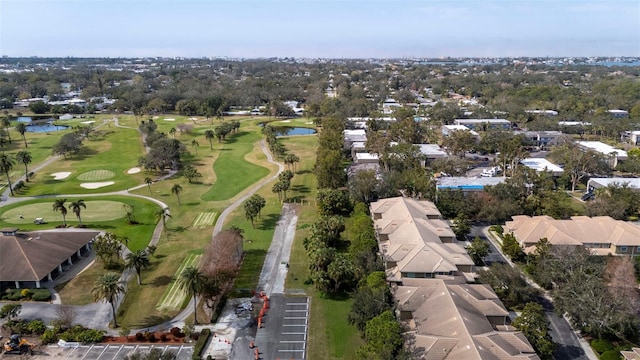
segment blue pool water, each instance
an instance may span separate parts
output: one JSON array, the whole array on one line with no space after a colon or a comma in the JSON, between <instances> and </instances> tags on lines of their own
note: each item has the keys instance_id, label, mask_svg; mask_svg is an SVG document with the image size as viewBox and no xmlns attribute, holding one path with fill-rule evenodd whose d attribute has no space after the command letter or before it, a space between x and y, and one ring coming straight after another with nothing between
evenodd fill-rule
<instances>
[{"instance_id":1,"label":"blue pool water","mask_svg":"<svg viewBox=\"0 0 640 360\"><path fill-rule=\"evenodd\" d=\"M56 131L65 130L69 128L69 126L57 125L48 124L44 124L42 125L30 125L26 127L26 131L29 132L41 133L52 132Z\"/></svg>"},{"instance_id":2,"label":"blue pool water","mask_svg":"<svg viewBox=\"0 0 640 360\"><path fill-rule=\"evenodd\" d=\"M32 122L32 118L31 117L27 117L21 116L17 118L17 122L25 123L29 123Z\"/></svg>"}]
</instances>

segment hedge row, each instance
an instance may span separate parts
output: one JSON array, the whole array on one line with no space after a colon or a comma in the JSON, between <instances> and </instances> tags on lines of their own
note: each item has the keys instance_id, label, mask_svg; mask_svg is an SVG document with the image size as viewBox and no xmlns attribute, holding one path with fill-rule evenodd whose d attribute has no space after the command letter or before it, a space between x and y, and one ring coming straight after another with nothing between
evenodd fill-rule
<instances>
[{"instance_id":1,"label":"hedge row","mask_svg":"<svg viewBox=\"0 0 640 360\"><path fill-rule=\"evenodd\" d=\"M206 345L208 340L210 337L211 333L210 329L206 328L201 331L201 332L200 336L199 336L193 351L192 358L194 360L200 360L202 359L201 355L205 345Z\"/></svg>"},{"instance_id":2,"label":"hedge row","mask_svg":"<svg viewBox=\"0 0 640 360\"><path fill-rule=\"evenodd\" d=\"M3 292L0 296L0 300L19 301L23 300L44 301L49 301L51 298L51 294L48 289L40 288L25 288L23 289L8 289Z\"/></svg>"}]
</instances>

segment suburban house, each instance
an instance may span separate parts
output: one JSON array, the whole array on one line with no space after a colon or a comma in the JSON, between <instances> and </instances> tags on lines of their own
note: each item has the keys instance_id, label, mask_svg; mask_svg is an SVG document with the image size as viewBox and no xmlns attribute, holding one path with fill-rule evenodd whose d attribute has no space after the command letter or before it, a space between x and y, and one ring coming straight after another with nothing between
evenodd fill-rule
<instances>
[{"instance_id":1,"label":"suburban house","mask_svg":"<svg viewBox=\"0 0 640 360\"><path fill-rule=\"evenodd\" d=\"M610 109L612 110L607 110L607 111L612 117L617 118L627 118L629 115L628 111L617 109Z\"/></svg>"},{"instance_id":2,"label":"suburban house","mask_svg":"<svg viewBox=\"0 0 640 360\"><path fill-rule=\"evenodd\" d=\"M540 115L544 116L553 117L558 116L558 112L553 110L525 110L525 113L536 115Z\"/></svg>"},{"instance_id":3,"label":"suburban house","mask_svg":"<svg viewBox=\"0 0 640 360\"><path fill-rule=\"evenodd\" d=\"M625 360L640 360L640 348L634 347L629 351L622 351L620 352L624 359Z\"/></svg>"},{"instance_id":4,"label":"suburban house","mask_svg":"<svg viewBox=\"0 0 640 360\"><path fill-rule=\"evenodd\" d=\"M353 130L347 129L343 131L344 147L345 150L350 150L354 142L366 142L367 138L366 135L366 131L363 129L355 129Z\"/></svg>"},{"instance_id":5,"label":"suburban house","mask_svg":"<svg viewBox=\"0 0 640 360\"><path fill-rule=\"evenodd\" d=\"M528 142L537 147L544 148L557 144L560 140L566 136L560 131L514 131L514 135L523 135Z\"/></svg>"},{"instance_id":6,"label":"suburban house","mask_svg":"<svg viewBox=\"0 0 640 360\"><path fill-rule=\"evenodd\" d=\"M54 277L62 273L65 267L72 266L74 260L82 257L90 251L92 242L99 232L82 230L64 231L20 232L15 228L5 228L1 230L0 241L0 283L18 288L23 284L34 284L39 289L42 281L52 281Z\"/></svg>"},{"instance_id":7,"label":"suburban house","mask_svg":"<svg viewBox=\"0 0 640 360\"><path fill-rule=\"evenodd\" d=\"M521 164L538 172L548 172L555 176L560 176L563 174L564 170L560 167L543 158L525 158L520 161L520 165Z\"/></svg>"},{"instance_id":8,"label":"suburban house","mask_svg":"<svg viewBox=\"0 0 640 360\"><path fill-rule=\"evenodd\" d=\"M511 122L505 119L455 119L453 122L454 125L462 125L467 127L472 130L481 131L485 131L490 129L494 129L511 130Z\"/></svg>"},{"instance_id":9,"label":"suburban house","mask_svg":"<svg viewBox=\"0 0 640 360\"><path fill-rule=\"evenodd\" d=\"M495 359L539 359L527 339L510 325L509 313L489 285L467 284L475 280L473 262L437 208L432 202L399 197L380 200L371 204L370 208L378 240L379 250L386 268L387 280L391 285L394 298L397 304L396 314L407 330L406 334L412 339L410 350L414 359L462 359L466 360Z\"/></svg>"},{"instance_id":10,"label":"suburban house","mask_svg":"<svg viewBox=\"0 0 640 360\"><path fill-rule=\"evenodd\" d=\"M522 333L510 326L509 313L489 285L480 284L450 283L440 279L407 279L404 284L395 288L393 293L397 303L398 319L409 329L408 333L413 339L412 359L462 359L466 360L483 359L539 359L531 345Z\"/></svg>"},{"instance_id":11,"label":"suburban house","mask_svg":"<svg viewBox=\"0 0 640 360\"><path fill-rule=\"evenodd\" d=\"M609 158L610 166L614 168L616 167L619 161L625 161L628 157L627 152L623 150L617 149L607 144L597 141L577 141L576 144L581 148L585 150L591 150L597 152L606 156Z\"/></svg>"},{"instance_id":12,"label":"suburban house","mask_svg":"<svg viewBox=\"0 0 640 360\"><path fill-rule=\"evenodd\" d=\"M583 216L575 216L568 220L557 220L547 216L533 216L519 215L512 217L512 221L506 221L504 228L505 233L512 233L526 254L535 251L535 246L541 238L546 238L553 247L564 246L582 246L590 250L595 255L624 255L635 256L640 254L640 226L627 222L614 219L608 216L591 217Z\"/></svg>"},{"instance_id":13,"label":"suburban house","mask_svg":"<svg viewBox=\"0 0 640 360\"><path fill-rule=\"evenodd\" d=\"M442 134L445 136L449 136L452 132L457 131L470 131L473 136L477 139L479 140L480 138L479 134L475 131L474 131L463 125L443 125L442 128Z\"/></svg>"},{"instance_id":14,"label":"suburban house","mask_svg":"<svg viewBox=\"0 0 640 360\"><path fill-rule=\"evenodd\" d=\"M425 156L425 161L423 167L435 160L448 157L448 153L442 149L439 145L435 144L413 144L417 145L420 149L421 154Z\"/></svg>"},{"instance_id":15,"label":"suburban house","mask_svg":"<svg viewBox=\"0 0 640 360\"><path fill-rule=\"evenodd\" d=\"M636 145L640 144L640 131L636 130L634 131L626 131L621 134L621 141L623 142L627 142L633 145Z\"/></svg>"},{"instance_id":16,"label":"suburban house","mask_svg":"<svg viewBox=\"0 0 640 360\"><path fill-rule=\"evenodd\" d=\"M609 186L609 185L626 186L637 191L640 191L640 178L632 178L614 177L609 178L590 178L587 183L587 188L590 191L601 188L605 188Z\"/></svg>"},{"instance_id":17,"label":"suburban house","mask_svg":"<svg viewBox=\"0 0 640 360\"><path fill-rule=\"evenodd\" d=\"M474 192L483 191L486 186L493 186L503 182L507 179L504 177L451 177L443 176L436 179L436 188L438 191L445 190L459 190L463 192Z\"/></svg>"}]
</instances>

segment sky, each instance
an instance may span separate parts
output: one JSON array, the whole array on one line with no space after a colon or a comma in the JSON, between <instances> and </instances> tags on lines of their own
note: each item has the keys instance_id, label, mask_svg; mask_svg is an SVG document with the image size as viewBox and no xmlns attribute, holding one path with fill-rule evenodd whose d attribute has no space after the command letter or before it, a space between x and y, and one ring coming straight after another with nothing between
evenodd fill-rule
<instances>
[{"instance_id":1,"label":"sky","mask_svg":"<svg viewBox=\"0 0 640 360\"><path fill-rule=\"evenodd\" d=\"M640 56L640 0L328 0L8 0L0 0L0 55L13 56L66 57L221 57L244 58L277 57L339 58L402 58L551 56Z\"/></svg>"}]
</instances>

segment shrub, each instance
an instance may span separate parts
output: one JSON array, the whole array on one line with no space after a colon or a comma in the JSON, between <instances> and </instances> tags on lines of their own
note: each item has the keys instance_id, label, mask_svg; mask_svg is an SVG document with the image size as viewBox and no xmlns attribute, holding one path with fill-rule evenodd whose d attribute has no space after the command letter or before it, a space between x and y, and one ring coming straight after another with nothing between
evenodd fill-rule
<instances>
[{"instance_id":1,"label":"shrub","mask_svg":"<svg viewBox=\"0 0 640 360\"><path fill-rule=\"evenodd\" d=\"M21 305L19 304L7 304L1 307L0 310L0 318L11 317L15 317L19 314L21 309Z\"/></svg>"},{"instance_id":2,"label":"shrub","mask_svg":"<svg viewBox=\"0 0 640 360\"><path fill-rule=\"evenodd\" d=\"M40 335L44 333L47 329L46 325L42 320L38 319L34 319L27 324L27 329L30 333Z\"/></svg>"},{"instance_id":3,"label":"shrub","mask_svg":"<svg viewBox=\"0 0 640 360\"><path fill-rule=\"evenodd\" d=\"M22 299L21 291L18 289L14 289L8 294L7 299L11 301L18 301Z\"/></svg>"},{"instance_id":4,"label":"shrub","mask_svg":"<svg viewBox=\"0 0 640 360\"><path fill-rule=\"evenodd\" d=\"M151 337L154 337L155 338L152 332L147 331L147 332L144 333L144 339L147 341L151 341Z\"/></svg>"},{"instance_id":5,"label":"shrub","mask_svg":"<svg viewBox=\"0 0 640 360\"><path fill-rule=\"evenodd\" d=\"M174 327L170 329L170 331L171 335L175 337L184 337L185 335L186 334L182 333L181 329L177 327Z\"/></svg>"},{"instance_id":6,"label":"shrub","mask_svg":"<svg viewBox=\"0 0 640 360\"><path fill-rule=\"evenodd\" d=\"M47 289L35 289L34 288L32 296L31 294L31 299L35 301L49 301L51 298L51 294L49 290Z\"/></svg>"},{"instance_id":7,"label":"shrub","mask_svg":"<svg viewBox=\"0 0 640 360\"><path fill-rule=\"evenodd\" d=\"M135 334L135 337L137 341L143 341L145 338L143 333L139 332Z\"/></svg>"},{"instance_id":8,"label":"shrub","mask_svg":"<svg viewBox=\"0 0 640 360\"><path fill-rule=\"evenodd\" d=\"M163 333L160 337L160 339L162 342L166 342L168 339L167 335Z\"/></svg>"},{"instance_id":9,"label":"shrub","mask_svg":"<svg viewBox=\"0 0 640 360\"><path fill-rule=\"evenodd\" d=\"M618 360L622 359L620 352L615 350L607 350L600 355L599 359L602 360Z\"/></svg>"},{"instance_id":10,"label":"shrub","mask_svg":"<svg viewBox=\"0 0 640 360\"><path fill-rule=\"evenodd\" d=\"M598 353L601 354L609 350L613 350L614 348L610 341L605 339L595 339L593 340L592 340L590 346L591 344L592 349Z\"/></svg>"},{"instance_id":11,"label":"shrub","mask_svg":"<svg viewBox=\"0 0 640 360\"><path fill-rule=\"evenodd\" d=\"M48 329L41 335L40 339L43 345L54 343L58 341L58 337L56 332L55 329Z\"/></svg>"},{"instance_id":12,"label":"shrub","mask_svg":"<svg viewBox=\"0 0 640 360\"><path fill-rule=\"evenodd\" d=\"M202 331L194 348L194 353L193 351L192 359L196 360L200 360L203 349L209 338L211 333L209 329L206 328L202 330Z\"/></svg>"}]
</instances>

